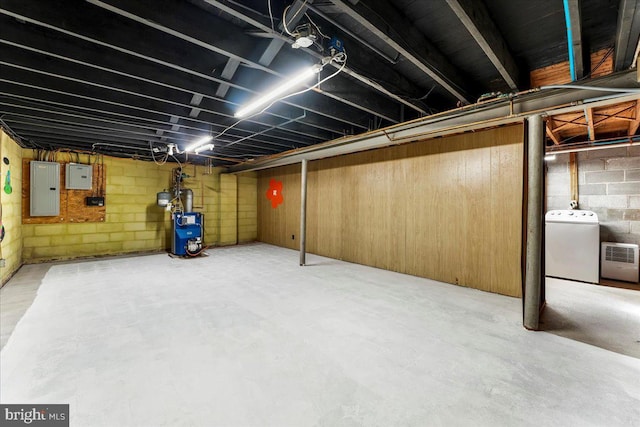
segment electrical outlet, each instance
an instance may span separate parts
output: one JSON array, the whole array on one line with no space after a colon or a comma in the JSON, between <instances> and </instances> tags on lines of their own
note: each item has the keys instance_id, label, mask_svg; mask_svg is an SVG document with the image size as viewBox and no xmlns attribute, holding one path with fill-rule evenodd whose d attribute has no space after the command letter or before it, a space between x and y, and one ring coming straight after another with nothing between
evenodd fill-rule
<instances>
[{"instance_id":1,"label":"electrical outlet","mask_svg":"<svg viewBox=\"0 0 640 427\"><path fill-rule=\"evenodd\" d=\"M0 268L2 268L6 267L6 260L4 259L0 259Z\"/></svg>"}]
</instances>

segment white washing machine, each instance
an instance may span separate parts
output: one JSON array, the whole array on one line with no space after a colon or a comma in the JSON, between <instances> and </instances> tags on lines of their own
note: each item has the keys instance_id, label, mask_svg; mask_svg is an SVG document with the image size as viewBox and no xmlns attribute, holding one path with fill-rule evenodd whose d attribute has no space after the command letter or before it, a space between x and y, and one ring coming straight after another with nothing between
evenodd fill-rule
<instances>
[{"instance_id":1,"label":"white washing machine","mask_svg":"<svg viewBox=\"0 0 640 427\"><path fill-rule=\"evenodd\" d=\"M599 223L597 215L593 211L577 210L554 210L547 212L545 218L545 275L559 278L594 283L599 283L599 250L600 246Z\"/></svg>"}]
</instances>

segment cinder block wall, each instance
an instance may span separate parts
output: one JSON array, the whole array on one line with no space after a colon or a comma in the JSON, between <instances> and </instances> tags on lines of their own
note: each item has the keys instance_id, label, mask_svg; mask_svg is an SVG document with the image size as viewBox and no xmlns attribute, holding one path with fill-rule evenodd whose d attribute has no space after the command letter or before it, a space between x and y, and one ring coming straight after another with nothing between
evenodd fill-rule
<instances>
[{"instance_id":1,"label":"cinder block wall","mask_svg":"<svg viewBox=\"0 0 640 427\"><path fill-rule=\"evenodd\" d=\"M22 148L0 129L0 168L1 172L0 195L0 201L2 205L2 222L6 231L5 237L0 246L0 258L5 259L5 267L0 268L1 283L4 284L21 265L21 260L23 241L22 235L21 214L22 158ZM4 191L5 179L9 169L11 173L11 185L13 190L10 195ZM2 160L5 156L11 163L6 166Z\"/></svg>"},{"instance_id":2,"label":"cinder block wall","mask_svg":"<svg viewBox=\"0 0 640 427\"><path fill-rule=\"evenodd\" d=\"M23 258L25 262L34 262L55 259L63 259L86 256L115 254L140 251L159 250L167 247L170 227L169 214L162 209L156 206L156 193L169 186L172 165L167 164L160 166L147 162L105 157L104 162L106 169L106 190L105 197L106 217L104 223L23 224L24 243ZM32 157L31 150L25 150L25 157ZM80 160L86 162L88 158Z\"/></svg>"},{"instance_id":3,"label":"cinder block wall","mask_svg":"<svg viewBox=\"0 0 640 427\"><path fill-rule=\"evenodd\" d=\"M579 208L597 212L600 222L601 241L640 244L640 146L625 146L606 149L581 152L578 153ZM569 154L559 154L554 161L547 162L547 210L558 209L569 209L570 195Z\"/></svg>"},{"instance_id":4,"label":"cinder block wall","mask_svg":"<svg viewBox=\"0 0 640 427\"><path fill-rule=\"evenodd\" d=\"M177 164L157 165L151 162L105 157L106 175L106 217L104 223L60 224L26 224L22 226L24 242L23 261L27 263L90 256L97 256L169 249L171 242L171 231L170 214L156 205L156 193L170 187L172 170ZM183 183L183 187L192 189L194 194L194 210L205 213L204 241L206 245L212 246L234 244L238 242L238 233L245 235L244 241L256 240L257 232L237 227L238 192L236 175L221 174L222 169L216 168L210 174L206 167L187 165L182 169L188 176ZM32 157L31 150L25 150L25 157Z\"/></svg>"}]
</instances>

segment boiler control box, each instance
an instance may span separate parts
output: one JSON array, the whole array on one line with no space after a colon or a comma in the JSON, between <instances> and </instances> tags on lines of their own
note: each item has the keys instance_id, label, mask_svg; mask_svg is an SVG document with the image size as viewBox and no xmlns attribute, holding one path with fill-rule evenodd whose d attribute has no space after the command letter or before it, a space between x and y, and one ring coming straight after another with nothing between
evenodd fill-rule
<instances>
[{"instance_id":1,"label":"boiler control box","mask_svg":"<svg viewBox=\"0 0 640 427\"><path fill-rule=\"evenodd\" d=\"M105 205L105 198L103 197L86 197L86 205L89 206L96 206L101 207Z\"/></svg>"}]
</instances>

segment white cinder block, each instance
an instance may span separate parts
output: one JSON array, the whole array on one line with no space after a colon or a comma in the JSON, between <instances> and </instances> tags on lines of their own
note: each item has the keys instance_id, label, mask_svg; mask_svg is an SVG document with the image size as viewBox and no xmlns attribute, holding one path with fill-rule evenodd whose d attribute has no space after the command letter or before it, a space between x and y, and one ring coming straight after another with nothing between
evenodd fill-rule
<instances>
[{"instance_id":1,"label":"white cinder block","mask_svg":"<svg viewBox=\"0 0 640 427\"><path fill-rule=\"evenodd\" d=\"M613 208L626 208L628 205L628 196L624 195L594 195L586 197L588 206L592 208L598 207Z\"/></svg>"}]
</instances>

